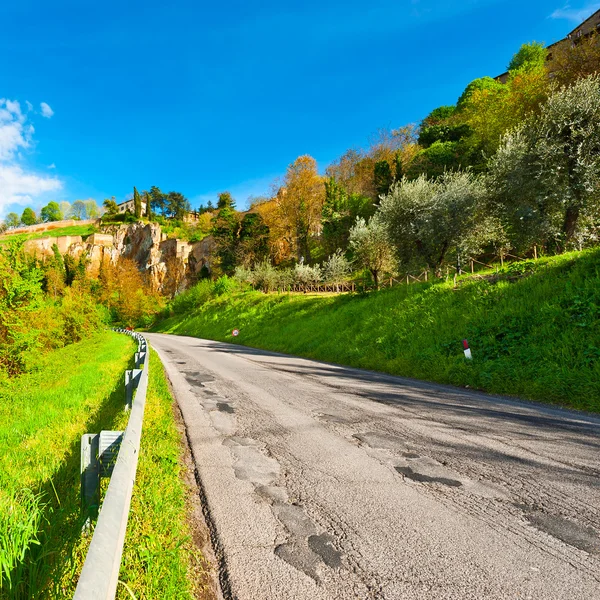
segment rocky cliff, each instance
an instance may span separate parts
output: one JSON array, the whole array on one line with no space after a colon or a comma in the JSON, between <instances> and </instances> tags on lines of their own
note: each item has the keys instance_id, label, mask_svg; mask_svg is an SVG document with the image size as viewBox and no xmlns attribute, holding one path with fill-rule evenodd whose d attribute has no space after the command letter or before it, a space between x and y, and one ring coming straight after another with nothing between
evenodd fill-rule
<instances>
[{"instance_id":1,"label":"rocky cliff","mask_svg":"<svg viewBox=\"0 0 600 600\"><path fill-rule=\"evenodd\" d=\"M156 290L172 295L184 289L197 280L203 267L211 269L211 254L214 247L214 240L210 236L199 242L190 243L180 239L167 239L158 223L141 223L104 227L101 233L93 234L84 240L79 236L49 237L27 241L25 247L28 252L42 258L53 255L53 245L56 244L63 255L69 255L77 259L84 255L88 260L88 270L91 276L97 276L102 262L107 260L114 264L121 258L133 259L141 272L147 274Z\"/></svg>"}]
</instances>

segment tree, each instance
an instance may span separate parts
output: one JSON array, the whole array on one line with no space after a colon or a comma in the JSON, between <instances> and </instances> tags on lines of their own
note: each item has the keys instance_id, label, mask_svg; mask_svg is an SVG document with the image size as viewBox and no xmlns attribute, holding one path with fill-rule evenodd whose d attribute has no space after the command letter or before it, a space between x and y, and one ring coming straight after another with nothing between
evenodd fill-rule
<instances>
[{"instance_id":1,"label":"tree","mask_svg":"<svg viewBox=\"0 0 600 600\"><path fill-rule=\"evenodd\" d=\"M11 212L7 214L5 221L8 227L10 228L14 227L18 227L21 221L21 220L17 213Z\"/></svg>"},{"instance_id":2,"label":"tree","mask_svg":"<svg viewBox=\"0 0 600 600\"><path fill-rule=\"evenodd\" d=\"M181 193L172 191L167 194L165 199L166 207L166 212L172 217L179 220L183 219L185 215L191 211L191 207L189 202L185 196Z\"/></svg>"},{"instance_id":3,"label":"tree","mask_svg":"<svg viewBox=\"0 0 600 600\"><path fill-rule=\"evenodd\" d=\"M166 195L156 186L152 186L149 193L150 199L151 209L155 214L159 213L163 216L165 216L167 209Z\"/></svg>"},{"instance_id":4,"label":"tree","mask_svg":"<svg viewBox=\"0 0 600 600\"><path fill-rule=\"evenodd\" d=\"M70 203L66 201L62 201L59 203L59 207L64 219L71 219L73 216L72 207Z\"/></svg>"},{"instance_id":5,"label":"tree","mask_svg":"<svg viewBox=\"0 0 600 600\"><path fill-rule=\"evenodd\" d=\"M392 168L390 164L387 160L380 160L374 164L374 185L377 196L377 202L381 195L387 194L394 180L392 173Z\"/></svg>"},{"instance_id":6,"label":"tree","mask_svg":"<svg viewBox=\"0 0 600 600\"><path fill-rule=\"evenodd\" d=\"M311 238L318 231L325 194L325 189L323 179L318 173L316 161L307 154L299 157L288 167L283 186L279 191L276 198L276 203L279 209L280 216L299 261L303 257L308 263L311 259L311 250L310 246Z\"/></svg>"},{"instance_id":7,"label":"tree","mask_svg":"<svg viewBox=\"0 0 600 600\"><path fill-rule=\"evenodd\" d=\"M542 43L536 42L530 42L532 43L523 44L517 53L512 58L507 68L508 72L519 70L525 67L526 69L544 67L547 59L548 51Z\"/></svg>"},{"instance_id":8,"label":"tree","mask_svg":"<svg viewBox=\"0 0 600 600\"><path fill-rule=\"evenodd\" d=\"M217 257L218 266L223 273L230 274L234 271L237 259L237 248L240 224L238 214L235 209L235 202L229 192L224 192L219 195L218 208L216 213L212 219L212 232L215 242L215 253Z\"/></svg>"},{"instance_id":9,"label":"tree","mask_svg":"<svg viewBox=\"0 0 600 600\"><path fill-rule=\"evenodd\" d=\"M80 200L76 200L72 205L73 218L77 220L85 220L87 216L87 209L84 201Z\"/></svg>"},{"instance_id":10,"label":"tree","mask_svg":"<svg viewBox=\"0 0 600 600\"><path fill-rule=\"evenodd\" d=\"M559 43L552 48L551 57L547 65L548 70L554 80L560 85L571 85L580 79L600 72L600 32L595 31L576 39L574 43Z\"/></svg>"},{"instance_id":11,"label":"tree","mask_svg":"<svg viewBox=\"0 0 600 600\"><path fill-rule=\"evenodd\" d=\"M529 118L518 128L505 136L498 152L491 161L491 185L515 228L515 215L524 209L533 213L540 229L544 229L561 250L574 241L583 220L600 218L600 90L600 77L596 75L578 81L573 86L554 93L541 108L540 114Z\"/></svg>"},{"instance_id":12,"label":"tree","mask_svg":"<svg viewBox=\"0 0 600 600\"><path fill-rule=\"evenodd\" d=\"M146 218L150 221L152 220L152 214L151 197L149 192L145 191L144 194L144 198L146 205L146 215L145 213Z\"/></svg>"},{"instance_id":13,"label":"tree","mask_svg":"<svg viewBox=\"0 0 600 600\"><path fill-rule=\"evenodd\" d=\"M58 203L51 201L45 206L41 209L41 218L43 222L49 222L58 221L62 220L63 216L60 210Z\"/></svg>"},{"instance_id":14,"label":"tree","mask_svg":"<svg viewBox=\"0 0 600 600\"><path fill-rule=\"evenodd\" d=\"M490 94L495 95L502 92L505 89L504 84L496 80L486 76L486 77L476 79L469 83L459 98L457 104L458 111L462 110L467 102L475 92Z\"/></svg>"},{"instance_id":15,"label":"tree","mask_svg":"<svg viewBox=\"0 0 600 600\"><path fill-rule=\"evenodd\" d=\"M379 280L382 273L393 268L393 248L389 241L386 229L383 223L375 217L368 222L359 216L350 231L350 247L358 263L370 272L377 290L379 287Z\"/></svg>"},{"instance_id":16,"label":"tree","mask_svg":"<svg viewBox=\"0 0 600 600\"><path fill-rule=\"evenodd\" d=\"M110 199L106 199L103 201L103 205L106 210L107 215L114 215L118 213L118 207L115 199L114 197Z\"/></svg>"},{"instance_id":17,"label":"tree","mask_svg":"<svg viewBox=\"0 0 600 600\"><path fill-rule=\"evenodd\" d=\"M236 264L240 264L248 267L256 263L266 260L269 255L269 229L260 214L256 212L248 212L242 219L240 224L237 248L237 257Z\"/></svg>"},{"instance_id":18,"label":"tree","mask_svg":"<svg viewBox=\"0 0 600 600\"><path fill-rule=\"evenodd\" d=\"M327 260L323 264L323 277L325 282L332 283L337 285L345 280L350 275L351 269L351 264L341 250L337 250L334 254L330 255Z\"/></svg>"},{"instance_id":19,"label":"tree","mask_svg":"<svg viewBox=\"0 0 600 600\"><path fill-rule=\"evenodd\" d=\"M23 225L29 226L33 225L37 223L37 217L34 211L30 207L26 207L23 212L20 220Z\"/></svg>"},{"instance_id":20,"label":"tree","mask_svg":"<svg viewBox=\"0 0 600 600\"><path fill-rule=\"evenodd\" d=\"M97 204L95 200L90 198L90 199L84 201L86 213L86 219L94 219L98 217L100 212Z\"/></svg>"},{"instance_id":21,"label":"tree","mask_svg":"<svg viewBox=\"0 0 600 600\"><path fill-rule=\"evenodd\" d=\"M458 261L470 254L480 251L483 245L489 241L490 234L484 207L486 192L483 180L469 172L446 172L437 180L433 181L421 176L413 181L404 180L395 184L388 195L382 200L377 220L383 224L401 262L406 268L427 266L439 275L441 268L449 255Z\"/></svg>"},{"instance_id":22,"label":"tree","mask_svg":"<svg viewBox=\"0 0 600 600\"><path fill-rule=\"evenodd\" d=\"M138 192L136 187L134 186L133 196L134 206L134 214L137 219L140 219L142 215L142 209L141 198L139 192Z\"/></svg>"}]
</instances>

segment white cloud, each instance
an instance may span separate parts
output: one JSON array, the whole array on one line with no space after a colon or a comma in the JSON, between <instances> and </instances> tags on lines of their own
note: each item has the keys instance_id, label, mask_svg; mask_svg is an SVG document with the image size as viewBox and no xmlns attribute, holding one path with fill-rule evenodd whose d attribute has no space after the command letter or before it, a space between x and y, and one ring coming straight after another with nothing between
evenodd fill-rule
<instances>
[{"instance_id":1,"label":"white cloud","mask_svg":"<svg viewBox=\"0 0 600 600\"><path fill-rule=\"evenodd\" d=\"M27 110L30 112L33 111L34 108L32 103L28 101L26 101Z\"/></svg>"},{"instance_id":2,"label":"white cloud","mask_svg":"<svg viewBox=\"0 0 600 600\"><path fill-rule=\"evenodd\" d=\"M55 163L53 163L47 166L48 169L56 169L56 167Z\"/></svg>"},{"instance_id":3,"label":"white cloud","mask_svg":"<svg viewBox=\"0 0 600 600\"><path fill-rule=\"evenodd\" d=\"M0 98L0 215L4 212L7 206L13 204L27 205L39 199L43 194L60 190L63 185L61 179L33 172L23 164L22 151L32 148L35 129L32 124L27 121L27 116L22 113L19 102Z\"/></svg>"},{"instance_id":4,"label":"white cloud","mask_svg":"<svg viewBox=\"0 0 600 600\"><path fill-rule=\"evenodd\" d=\"M41 108L42 116L47 118L51 118L54 114L54 112L48 104L44 102L41 102L40 106Z\"/></svg>"},{"instance_id":5,"label":"white cloud","mask_svg":"<svg viewBox=\"0 0 600 600\"><path fill-rule=\"evenodd\" d=\"M587 3L583 8L573 8L570 4L566 4L563 8L557 9L550 15L551 18L556 19L565 19L573 22L579 24L589 17L600 8L600 2Z\"/></svg>"}]
</instances>

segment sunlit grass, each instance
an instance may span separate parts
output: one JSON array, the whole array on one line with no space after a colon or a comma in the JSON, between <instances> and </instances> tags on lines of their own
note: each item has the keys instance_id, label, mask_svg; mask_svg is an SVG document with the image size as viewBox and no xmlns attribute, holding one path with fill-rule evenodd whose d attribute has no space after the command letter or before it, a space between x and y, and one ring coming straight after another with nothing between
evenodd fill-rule
<instances>
[{"instance_id":1,"label":"sunlit grass","mask_svg":"<svg viewBox=\"0 0 600 600\"><path fill-rule=\"evenodd\" d=\"M81 563L82 554L76 550L80 545L82 521L79 496L79 444L82 433L111 429L116 417L123 409L123 371L131 360L134 347L129 338L106 332L48 354L42 358L35 372L0 383L0 563L2 567L0 598L60 598L63 588Z\"/></svg>"},{"instance_id":2,"label":"sunlit grass","mask_svg":"<svg viewBox=\"0 0 600 600\"><path fill-rule=\"evenodd\" d=\"M404 285L363 296L350 295L315 297L281 294L264 295L259 292L239 292L210 299L185 314L179 314L158 324L154 330L192 335L294 354L352 366L538 400L600 412L600 249L511 265L497 278L493 272L483 273L484 277L462 278L455 289L452 281ZM474 361L464 360L462 339L469 339ZM235 327L241 332L237 339L230 335Z\"/></svg>"},{"instance_id":3,"label":"sunlit grass","mask_svg":"<svg viewBox=\"0 0 600 600\"><path fill-rule=\"evenodd\" d=\"M16 240L16 239L24 241L38 239L46 237L75 236L86 236L90 235L96 231L96 227L92 224L85 225L77 225L57 228L41 232L11 234L0 235L0 244L12 240Z\"/></svg>"}]
</instances>

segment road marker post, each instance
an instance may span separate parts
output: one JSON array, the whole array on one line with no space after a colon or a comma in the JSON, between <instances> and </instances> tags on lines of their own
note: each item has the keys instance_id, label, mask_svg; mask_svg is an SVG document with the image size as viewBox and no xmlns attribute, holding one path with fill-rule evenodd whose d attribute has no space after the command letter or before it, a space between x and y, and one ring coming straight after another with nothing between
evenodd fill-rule
<instances>
[{"instance_id":1,"label":"road marker post","mask_svg":"<svg viewBox=\"0 0 600 600\"><path fill-rule=\"evenodd\" d=\"M471 360L472 360L472 354L467 340L465 338L463 341L464 354L466 359Z\"/></svg>"}]
</instances>

